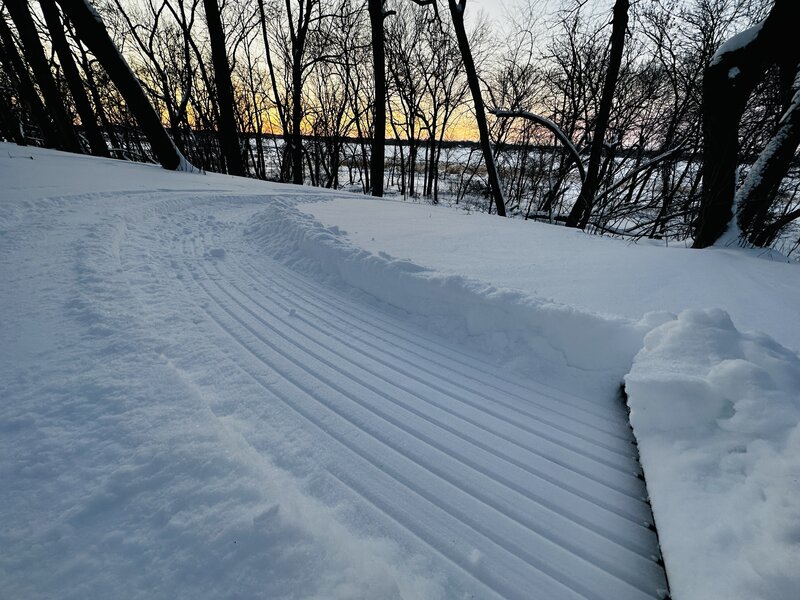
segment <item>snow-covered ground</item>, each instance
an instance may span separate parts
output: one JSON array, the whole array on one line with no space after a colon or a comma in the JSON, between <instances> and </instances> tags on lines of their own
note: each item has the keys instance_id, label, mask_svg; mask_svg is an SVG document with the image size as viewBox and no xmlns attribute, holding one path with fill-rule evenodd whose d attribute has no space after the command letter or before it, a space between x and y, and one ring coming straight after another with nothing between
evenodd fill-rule
<instances>
[{"instance_id":1,"label":"snow-covered ground","mask_svg":"<svg viewBox=\"0 0 800 600\"><path fill-rule=\"evenodd\" d=\"M553 228L421 206L219 176L173 173L138 165L0 144L0 344L0 598L656 598L666 587L625 411L615 392L624 378L674 598L789 598L799 584L800 377L797 268L735 250L700 252L627 244Z\"/></svg>"},{"instance_id":2,"label":"snow-covered ground","mask_svg":"<svg viewBox=\"0 0 800 600\"><path fill-rule=\"evenodd\" d=\"M664 248L664 243L646 239L634 243L524 220L505 221L486 214L457 211L444 207L351 196L330 202L308 205L303 209L325 225L337 225L355 245L375 253L385 252L399 259L407 259L438 272L462 275L503 288L516 289L537 297L598 313L639 319L649 311L668 311L677 313L685 309L717 307L729 313L738 329L763 331L784 345L800 352L800 268L772 252L719 247L702 253L683 247Z\"/></svg>"}]
</instances>

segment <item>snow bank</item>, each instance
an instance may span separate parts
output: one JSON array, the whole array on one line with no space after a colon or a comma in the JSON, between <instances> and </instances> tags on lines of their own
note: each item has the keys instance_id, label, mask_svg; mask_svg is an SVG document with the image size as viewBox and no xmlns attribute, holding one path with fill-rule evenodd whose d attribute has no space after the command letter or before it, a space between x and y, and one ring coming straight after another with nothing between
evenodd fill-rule
<instances>
[{"instance_id":1,"label":"snow bank","mask_svg":"<svg viewBox=\"0 0 800 600\"><path fill-rule=\"evenodd\" d=\"M688 308L722 307L740 329L762 331L788 348L800 353L800 319L796 318L800 300L800 266L771 251L744 249L735 244L707 249L703 252L654 240L629 241L588 234L578 230L518 219L501 219L496 216L410 202L343 195L328 201L303 204L298 208L326 226L336 226L345 230L352 244L376 254L381 251L440 272L471 277L498 287L514 289L588 312L621 316L637 321L650 311L666 311L676 314Z\"/></svg>"},{"instance_id":2,"label":"snow bank","mask_svg":"<svg viewBox=\"0 0 800 600\"><path fill-rule=\"evenodd\" d=\"M271 254L289 265L328 279L330 284L351 286L408 313L408 318L418 320L425 328L480 349L506 368L526 373L550 384L571 380L596 390L598 385L617 386L622 373L627 371L635 354L641 346L644 334L664 319L655 314L636 322L621 317L603 316L527 295L522 292L499 288L460 275L444 274L418 265L408 260L398 260L383 252L375 254L352 245L347 239L347 234L336 226L326 227L298 209L293 201L278 201L250 221L247 233Z\"/></svg>"},{"instance_id":3,"label":"snow bank","mask_svg":"<svg viewBox=\"0 0 800 600\"><path fill-rule=\"evenodd\" d=\"M381 252L373 253L353 245L347 233L334 225L325 227L292 201L279 201L250 220L247 232L260 247L289 265L328 279L330 283L352 287L402 310L429 329L481 348L504 366L563 387L565 380L574 389L594 387L594 395L601 403L606 387L618 383L624 372L634 430L638 440L674 597L678 600L720 598L785 598L800 582L795 566L800 563L800 397L800 357L765 335L737 331L726 311L693 309L676 316L661 312L648 313L640 321L592 313L453 274L445 274Z\"/></svg>"},{"instance_id":4,"label":"snow bank","mask_svg":"<svg viewBox=\"0 0 800 600\"><path fill-rule=\"evenodd\" d=\"M800 581L800 416L800 358L765 335L739 332L722 310L688 310L650 332L625 381L631 409L631 420L639 446L674 597L679 600L719 598L795 598Z\"/></svg>"}]
</instances>

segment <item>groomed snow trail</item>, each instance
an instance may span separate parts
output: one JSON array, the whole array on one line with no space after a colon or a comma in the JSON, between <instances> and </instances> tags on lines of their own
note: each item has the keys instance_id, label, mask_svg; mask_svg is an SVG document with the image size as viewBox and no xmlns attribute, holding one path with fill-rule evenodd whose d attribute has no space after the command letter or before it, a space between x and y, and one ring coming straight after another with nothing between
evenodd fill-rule
<instances>
[{"instance_id":1,"label":"groomed snow trail","mask_svg":"<svg viewBox=\"0 0 800 600\"><path fill-rule=\"evenodd\" d=\"M498 371L484 357L419 329L399 312L362 294L322 284L269 257L245 233L247 222L275 197L285 198L291 189L265 185L263 194L179 188L174 177L170 189L107 192L57 198L46 194L4 207L0 248L4 344L16 348L0 361L2 384L0 597L65 597L220 598L224 597L616 599L657 598L665 583L625 413L613 400L581 397Z\"/></svg>"}]
</instances>

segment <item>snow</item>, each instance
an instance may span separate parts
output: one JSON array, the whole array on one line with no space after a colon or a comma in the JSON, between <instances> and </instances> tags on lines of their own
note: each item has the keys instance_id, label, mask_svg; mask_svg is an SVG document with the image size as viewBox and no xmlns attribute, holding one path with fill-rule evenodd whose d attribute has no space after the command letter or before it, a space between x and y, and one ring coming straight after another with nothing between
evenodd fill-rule
<instances>
[{"instance_id":1,"label":"snow","mask_svg":"<svg viewBox=\"0 0 800 600\"><path fill-rule=\"evenodd\" d=\"M0 306L0 394L0 597L283 598L655 598L667 593L647 495L652 501L673 598L785 598L797 587L800 378L797 265L733 247L694 251L646 242L635 245L554 227L427 206L213 175L164 171L159 168L2 144L0 148ZM641 482L626 411L616 395L623 378L648 487Z\"/></svg>"},{"instance_id":2,"label":"snow","mask_svg":"<svg viewBox=\"0 0 800 600\"><path fill-rule=\"evenodd\" d=\"M610 377L568 366L541 338L535 342L561 370L573 370L581 386L560 379L558 388L512 373L465 340L457 320L449 336L419 327L427 320L446 326L444 315L411 315L325 271L304 254L297 202L336 196L329 192L217 176L169 172L154 167L5 145L0 150L0 225L1 385L0 425L0 597L251 598L529 598L533 589L543 598L653 598L666 586L658 552L624 410L613 395L580 391ZM297 244L277 245L264 234L272 229L296 236ZM444 282L442 299L453 304L460 287ZM486 340L492 331L473 314L474 326ZM420 270L406 263L395 268L410 274ZM568 348L575 361L591 357ZM559 318L571 311L553 307Z\"/></svg>"},{"instance_id":3,"label":"snow","mask_svg":"<svg viewBox=\"0 0 800 600\"><path fill-rule=\"evenodd\" d=\"M665 247L663 242L644 240L634 243L528 221L499 219L485 214L454 211L445 207L354 197L301 205L301 209L325 226L338 226L353 245L375 254L381 252L441 274L461 275L503 290L514 290L527 296L617 319L639 320L652 310L678 313L687 308L719 307L728 312L739 329L763 331L792 350L800 351L800 319L796 319L800 298L800 267L772 253L725 246L702 252L683 247ZM413 243L408 242L413 231Z\"/></svg>"},{"instance_id":4,"label":"snow","mask_svg":"<svg viewBox=\"0 0 800 600\"><path fill-rule=\"evenodd\" d=\"M712 58L710 66L717 64L722 60L725 55L741 50L755 41L764 25L765 21L762 21L749 28L733 36L719 46Z\"/></svg>"},{"instance_id":5,"label":"snow","mask_svg":"<svg viewBox=\"0 0 800 600\"><path fill-rule=\"evenodd\" d=\"M581 379L535 343L537 329L563 357L566 364L584 372L628 373L625 377L633 429L639 445L674 599L685 600L716 598L788 598L798 586L800 494L797 442L800 437L800 325L796 308L800 303L800 269L797 265L736 247L719 247L700 252L646 241L634 244L567 231L536 223L506 220L416 204L348 198L299 206L319 222L305 224L305 231L338 228L329 246L349 245L371 251L371 260L413 265L429 280L460 279L466 289L487 290L479 314L490 314L493 296L509 315L503 325L529 340L528 347L510 343L510 352L537 358L529 362L505 357L506 365L532 373L541 380L569 378L577 389ZM396 275L394 286L385 281L371 292L412 309L399 291L409 285ZM441 310L456 315L461 308L447 304ZM534 313L543 321L525 331ZM732 316L742 330L760 330L770 333L743 333L733 325ZM353 260L336 261L328 250L326 260L349 265ZM490 341L479 339L477 344L495 351ZM509 309L514 305L526 307L517 314ZM423 298L422 306L431 306L432 298ZM493 319L492 330L505 330Z\"/></svg>"},{"instance_id":6,"label":"snow","mask_svg":"<svg viewBox=\"0 0 800 600\"><path fill-rule=\"evenodd\" d=\"M792 144L792 130L796 129L797 113L800 109L800 72L795 75L792 87L794 91L791 101L779 120L777 129L749 170L745 179L741 186L737 189L734 204L737 213L743 202L752 198L756 189L760 186L771 164L777 161L783 148Z\"/></svg>"},{"instance_id":7,"label":"snow","mask_svg":"<svg viewBox=\"0 0 800 600\"><path fill-rule=\"evenodd\" d=\"M634 427L671 579L674 598L789 598L795 596L800 577L800 448L800 357L761 334L739 332L723 310L688 310L649 333L625 380Z\"/></svg>"}]
</instances>

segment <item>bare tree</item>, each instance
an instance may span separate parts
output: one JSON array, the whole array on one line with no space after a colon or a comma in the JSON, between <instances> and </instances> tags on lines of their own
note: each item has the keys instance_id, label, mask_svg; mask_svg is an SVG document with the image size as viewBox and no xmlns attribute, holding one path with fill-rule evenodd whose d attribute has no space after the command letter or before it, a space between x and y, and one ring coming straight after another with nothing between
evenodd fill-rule
<instances>
[{"instance_id":1,"label":"bare tree","mask_svg":"<svg viewBox=\"0 0 800 600\"><path fill-rule=\"evenodd\" d=\"M285 0L291 46L291 72L292 100L291 125L292 129L291 142L291 148L293 183L300 185L304 183L303 169L302 126L303 114L302 97L304 73L306 68L305 61L306 44L314 8L319 6L319 0L296 0L297 8L293 13L292 0Z\"/></svg>"},{"instance_id":2,"label":"bare tree","mask_svg":"<svg viewBox=\"0 0 800 600\"><path fill-rule=\"evenodd\" d=\"M180 153L158 117L135 76L109 36L102 19L88 0L58 0L64 12L73 24L82 42L88 47L101 63L123 96L128 107L134 115L147 138L155 155L163 167L170 170L191 168Z\"/></svg>"},{"instance_id":3,"label":"bare tree","mask_svg":"<svg viewBox=\"0 0 800 600\"><path fill-rule=\"evenodd\" d=\"M101 131L97 123L97 119L88 96L64 32L64 27L55 0L38 0L50 35L53 47L57 55L78 113L84 133L88 141L92 154L99 156L109 156L108 148Z\"/></svg>"},{"instance_id":4,"label":"bare tree","mask_svg":"<svg viewBox=\"0 0 800 600\"><path fill-rule=\"evenodd\" d=\"M694 233L694 248L703 248L711 245L725 232L733 215L739 143L739 124L751 94L770 67L778 66L792 73L796 72L799 51L797 45L789 42L794 34L794 25L800 21L800 5L793 0L775 0L771 11L765 20L737 35L721 46L705 71L703 83L703 137L704 149L702 202ZM751 193L743 194L742 199L749 201L761 189L757 186L749 186ZM776 166L771 172L770 186L779 172ZM779 145L782 152L788 151L788 145ZM749 209L742 207L747 215Z\"/></svg>"},{"instance_id":5,"label":"bare tree","mask_svg":"<svg viewBox=\"0 0 800 600\"><path fill-rule=\"evenodd\" d=\"M25 51L25 55L32 68L35 78L44 97L47 110L52 117L59 135L59 144L63 149L79 153L84 152L70 117L67 112L60 92L54 80L32 17L27 2L23 0L6 0L6 5L19 34Z\"/></svg>"},{"instance_id":6,"label":"bare tree","mask_svg":"<svg viewBox=\"0 0 800 600\"><path fill-rule=\"evenodd\" d=\"M28 72L17 50L17 45L3 15L0 12L0 60L11 82L16 89L19 96L27 107L39 128L45 146L53 148L59 148L59 136L48 116Z\"/></svg>"},{"instance_id":7,"label":"bare tree","mask_svg":"<svg viewBox=\"0 0 800 600\"><path fill-rule=\"evenodd\" d=\"M220 139L228 173L232 175L245 175L235 120L233 87L231 81L231 74L226 50L225 37L223 29L217 0L204 0L204 5L211 44L216 90L219 101L219 113L220 117L219 128Z\"/></svg>"},{"instance_id":8,"label":"bare tree","mask_svg":"<svg viewBox=\"0 0 800 600\"><path fill-rule=\"evenodd\" d=\"M448 4L469 86L472 96L476 120L480 136L480 140L486 166L490 190L498 216L506 216L505 200L492 149L485 109L481 88L464 23L464 14L467 0L448 0Z\"/></svg>"},{"instance_id":9,"label":"bare tree","mask_svg":"<svg viewBox=\"0 0 800 600\"><path fill-rule=\"evenodd\" d=\"M385 33L384 28L384 19L394 12L384 10L384 0L368 0L368 11L370 16L374 81L373 128L373 139L371 157L371 171L372 195L376 197L383 197L385 162L386 99Z\"/></svg>"},{"instance_id":10,"label":"bare tree","mask_svg":"<svg viewBox=\"0 0 800 600\"><path fill-rule=\"evenodd\" d=\"M629 0L616 0L613 11L613 22L610 45L609 63L606 72L601 99L593 133L589 159L586 176L577 199L566 222L567 227L578 227L585 228L588 222L599 184L599 174L601 157L605 144L605 135L607 130L618 77L621 64L628 20Z\"/></svg>"}]
</instances>

